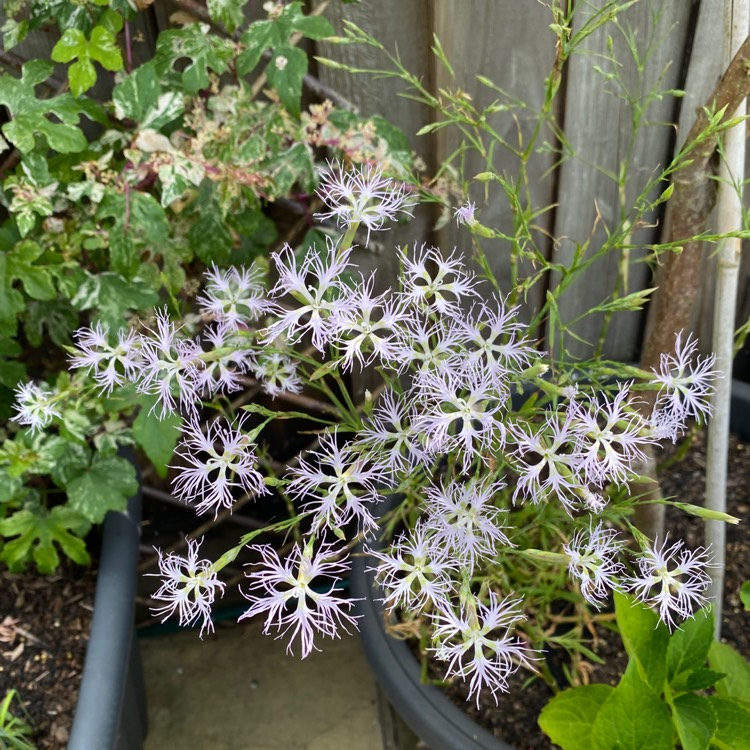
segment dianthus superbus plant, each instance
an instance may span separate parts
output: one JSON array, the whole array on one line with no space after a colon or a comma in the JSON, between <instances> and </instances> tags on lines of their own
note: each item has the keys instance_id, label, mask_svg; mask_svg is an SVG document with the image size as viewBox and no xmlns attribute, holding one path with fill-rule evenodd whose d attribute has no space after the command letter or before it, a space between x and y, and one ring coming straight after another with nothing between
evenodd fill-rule
<instances>
[{"instance_id":1,"label":"dianthus superbus plant","mask_svg":"<svg viewBox=\"0 0 750 750\"><path fill-rule=\"evenodd\" d=\"M519 666L534 668L549 637L544 629L554 599L562 598L576 608L599 607L612 591L627 591L656 610L670 629L703 605L710 551L685 549L679 540L649 540L633 529L635 546L626 547L627 516L637 501L625 492L644 447L664 438L675 439L691 418L707 416L714 372L712 358L694 360L696 341L686 336L655 373L601 363L586 374L558 367L550 378L548 361L510 306L471 270L466 257L418 244L398 249L401 268L396 287L375 293L376 278L358 274L353 243L360 224L374 232L413 207L413 193L378 170L329 164L319 191L327 216L335 216L344 234L296 251L290 245L271 255L274 282L267 282L256 267L211 272L199 300L206 329L191 338L164 312L128 340L126 357L84 328L72 364L100 383L114 371L134 381L138 391L153 398L156 415L181 420L174 489L199 512L215 513L231 504L235 491L252 495L259 504L269 492L285 497L293 513L267 527L288 532L294 540L286 557L251 532L216 560L202 556L199 539L190 541L187 556L159 553L162 584L155 596L159 614L211 631L211 608L225 589L217 574L248 545L257 556L240 588L250 604L240 619L257 615L265 618L265 629L305 657L324 640L356 627L349 600L336 588L346 572L351 545L389 532L390 547L372 553L372 564L388 608L429 631L430 649L451 674L467 680L472 699L486 686L496 696ZM314 416L314 445L288 466L274 473L264 443L268 424L297 414L284 406L286 393L315 393L331 407ZM275 397L275 408L251 403L234 412L227 395L242 384L247 372ZM355 404L347 387L347 373L369 368L378 371L382 385ZM647 418L636 408L644 389L657 390L656 405ZM395 508L383 514L386 498L395 498Z\"/></svg>"}]
</instances>

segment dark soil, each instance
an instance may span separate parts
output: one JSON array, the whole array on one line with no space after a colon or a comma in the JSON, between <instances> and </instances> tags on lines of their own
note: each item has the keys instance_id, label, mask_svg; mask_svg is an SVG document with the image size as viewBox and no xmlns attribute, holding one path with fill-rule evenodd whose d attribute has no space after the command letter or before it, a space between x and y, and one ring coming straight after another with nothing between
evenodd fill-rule
<instances>
[{"instance_id":1,"label":"dark soil","mask_svg":"<svg viewBox=\"0 0 750 750\"><path fill-rule=\"evenodd\" d=\"M31 571L21 574L13 574L0 569L0 701L11 688L17 690L30 718L35 734L31 739L40 750L64 750L67 744L78 692L90 627L96 576L95 572L64 563L59 573L45 577ZM18 702L11 703L11 712L21 719Z\"/></svg>"},{"instance_id":2,"label":"dark soil","mask_svg":"<svg viewBox=\"0 0 750 750\"><path fill-rule=\"evenodd\" d=\"M750 579L750 536L747 525L750 515L750 444L741 443L733 435L730 446L727 495L728 513L741 519L740 524L727 526L724 608L722 623L722 639L750 659L750 613L744 611L739 596L740 584ZM489 691L481 696L478 709L475 702L466 702L468 691L464 683L454 680L443 687L452 701L487 730L519 750L548 750L553 746L537 724L540 712L554 694L542 679L535 679L524 687L530 676L528 672L518 672L509 679L509 692L501 697L497 707ZM682 502L703 506L706 455L705 434L699 433L695 438L693 447L684 460L664 470L659 476L664 497L673 497ZM627 658L619 636L607 629L599 628L594 649L605 663L588 665L588 682L616 685L627 664ZM683 539L690 549L704 545L702 520L670 507L667 511L667 525L672 539ZM436 679L442 678L440 663L432 663L431 668ZM675 451L670 445L665 451L665 456Z\"/></svg>"}]
</instances>

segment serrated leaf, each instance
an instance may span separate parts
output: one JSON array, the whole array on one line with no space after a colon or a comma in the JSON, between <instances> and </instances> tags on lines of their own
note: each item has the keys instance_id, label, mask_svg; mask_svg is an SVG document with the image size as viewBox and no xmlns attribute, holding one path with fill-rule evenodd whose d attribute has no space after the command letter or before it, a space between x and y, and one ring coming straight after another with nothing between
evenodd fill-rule
<instances>
[{"instance_id":1,"label":"serrated leaf","mask_svg":"<svg viewBox=\"0 0 750 750\"><path fill-rule=\"evenodd\" d=\"M265 70L270 85L274 89L283 105L294 116L299 117L303 78L307 72L307 56L301 49L286 45L277 47Z\"/></svg>"},{"instance_id":2,"label":"serrated leaf","mask_svg":"<svg viewBox=\"0 0 750 750\"><path fill-rule=\"evenodd\" d=\"M43 266L38 266L34 264L43 252L43 248L37 243L30 240L26 240L17 244L7 257L7 272L10 278L20 280L27 294L34 299L41 300L49 300L55 297L56 293L51 274L49 269Z\"/></svg>"},{"instance_id":3,"label":"serrated leaf","mask_svg":"<svg viewBox=\"0 0 750 750\"><path fill-rule=\"evenodd\" d=\"M87 533L89 525L83 517L67 506L55 506L48 512L41 507L36 514L27 509L16 512L7 518L0 520L0 535L7 538L18 537L4 544L0 557L9 567L15 570L22 569L33 558L41 574L51 574L59 564L59 557L55 545L59 545L60 549L73 561L82 565L90 563L85 543L81 537Z\"/></svg>"},{"instance_id":4,"label":"serrated leaf","mask_svg":"<svg viewBox=\"0 0 750 750\"><path fill-rule=\"evenodd\" d=\"M707 698L693 694L687 694L676 697L673 702L673 718L683 750L705 750L708 746L710 739L714 736L717 726L716 714Z\"/></svg>"},{"instance_id":5,"label":"serrated leaf","mask_svg":"<svg viewBox=\"0 0 750 750\"><path fill-rule=\"evenodd\" d=\"M618 750L673 750L673 723L668 707L660 698L659 693L651 689L641 677L638 668L631 662L617 687L610 694L607 700L598 712L592 732L592 742L611 748L616 746Z\"/></svg>"},{"instance_id":6,"label":"serrated leaf","mask_svg":"<svg viewBox=\"0 0 750 750\"><path fill-rule=\"evenodd\" d=\"M711 608L705 608L686 620L670 637L667 649L667 678L670 682L680 673L702 667L708 658L709 648L713 640L714 618Z\"/></svg>"},{"instance_id":7,"label":"serrated leaf","mask_svg":"<svg viewBox=\"0 0 750 750\"><path fill-rule=\"evenodd\" d=\"M80 29L72 28L68 28L63 33L61 37L54 46L50 54L50 58L54 61L60 63L68 63L86 53L87 45L87 41L85 35Z\"/></svg>"},{"instance_id":8,"label":"serrated leaf","mask_svg":"<svg viewBox=\"0 0 750 750\"><path fill-rule=\"evenodd\" d=\"M251 72L257 65L266 49L272 46L274 22L266 20L253 22L242 35L240 41L243 48L237 59L237 68L239 76L244 76Z\"/></svg>"},{"instance_id":9,"label":"serrated leaf","mask_svg":"<svg viewBox=\"0 0 750 750\"><path fill-rule=\"evenodd\" d=\"M709 654L709 663L712 669L725 674L725 677L716 683L716 690L719 695L744 701L750 704L750 663L732 647L717 641L711 643Z\"/></svg>"},{"instance_id":10,"label":"serrated leaf","mask_svg":"<svg viewBox=\"0 0 750 750\"><path fill-rule=\"evenodd\" d=\"M88 447L77 442L65 441L65 448L61 452L50 473L53 482L59 487L65 487L75 477L81 474L89 465L91 458L91 451Z\"/></svg>"},{"instance_id":11,"label":"serrated leaf","mask_svg":"<svg viewBox=\"0 0 750 750\"><path fill-rule=\"evenodd\" d=\"M146 454L160 477L166 477L168 465L181 434L180 428L182 420L178 414L170 414L161 420L158 412L152 408L157 400L151 396L141 398L141 408L133 424L133 438Z\"/></svg>"},{"instance_id":12,"label":"serrated leaf","mask_svg":"<svg viewBox=\"0 0 750 750\"><path fill-rule=\"evenodd\" d=\"M124 66L123 59L116 42L115 36L111 30L98 24L92 31L88 46L88 50L90 57L100 63L105 69L115 72L121 70Z\"/></svg>"},{"instance_id":13,"label":"serrated leaf","mask_svg":"<svg viewBox=\"0 0 750 750\"><path fill-rule=\"evenodd\" d=\"M108 511L123 511L127 506L128 498L137 492L138 485L134 468L129 461L118 456L104 456L96 454L90 466L83 472L69 481L67 487L69 506L92 523L101 524Z\"/></svg>"},{"instance_id":14,"label":"serrated leaf","mask_svg":"<svg viewBox=\"0 0 750 750\"><path fill-rule=\"evenodd\" d=\"M717 727L712 738L711 747L715 747L721 750L750 750L750 705L733 698L728 698L720 696L709 696L707 699L715 713L717 721Z\"/></svg>"},{"instance_id":15,"label":"serrated leaf","mask_svg":"<svg viewBox=\"0 0 750 750\"><path fill-rule=\"evenodd\" d=\"M716 684L725 674L714 670L699 668L689 672L684 672L676 677L669 685L674 693L687 692L692 692L706 689Z\"/></svg>"},{"instance_id":16,"label":"serrated leaf","mask_svg":"<svg viewBox=\"0 0 750 750\"><path fill-rule=\"evenodd\" d=\"M538 721L539 725L552 742L566 750L597 750L597 745L592 744L591 732L598 713L614 689L607 685L588 685L563 691L550 700L541 713Z\"/></svg>"},{"instance_id":17,"label":"serrated leaf","mask_svg":"<svg viewBox=\"0 0 750 750\"><path fill-rule=\"evenodd\" d=\"M616 592L614 597L617 622L621 637L629 657L636 665L641 677L657 694L661 693L667 674L666 654L670 637L669 631L659 619L657 614L649 608L627 596Z\"/></svg>"}]
</instances>

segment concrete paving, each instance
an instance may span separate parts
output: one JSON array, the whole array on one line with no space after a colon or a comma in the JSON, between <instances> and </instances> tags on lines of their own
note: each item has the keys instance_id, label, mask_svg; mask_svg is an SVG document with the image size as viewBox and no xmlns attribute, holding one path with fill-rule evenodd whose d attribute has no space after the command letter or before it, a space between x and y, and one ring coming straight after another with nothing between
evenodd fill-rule
<instances>
[{"instance_id":1,"label":"concrete paving","mask_svg":"<svg viewBox=\"0 0 750 750\"><path fill-rule=\"evenodd\" d=\"M259 623L221 627L201 641L194 629L174 635L145 638L140 641L147 690L149 729L145 750L352 750L390 750L395 747L392 715L382 701L356 635L322 642L323 651L302 659L285 654L285 644L261 633Z\"/></svg>"}]
</instances>

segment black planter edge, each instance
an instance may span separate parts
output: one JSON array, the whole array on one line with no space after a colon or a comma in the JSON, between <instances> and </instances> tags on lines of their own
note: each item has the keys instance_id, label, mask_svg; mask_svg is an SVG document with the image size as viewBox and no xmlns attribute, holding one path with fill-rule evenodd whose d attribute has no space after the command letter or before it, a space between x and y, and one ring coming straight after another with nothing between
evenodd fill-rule
<instances>
[{"instance_id":1,"label":"black planter edge","mask_svg":"<svg viewBox=\"0 0 750 750\"><path fill-rule=\"evenodd\" d=\"M406 643L387 634L384 625L386 615L382 604L374 598L374 575L366 570L368 563L368 557L361 552L354 555L350 580L352 596L356 597L354 613L360 617L360 639L367 659L387 699L410 728L433 750L516 750L475 723L462 711L436 686L422 684L420 666ZM730 429L744 440L750 440L750 384L733 380L732 385Z\"/></svg>"},{"instance_id":2,"label":"black planter edge","mask_svg":"<svg viewBox=\"0 0 750 750\"><path fill-rule=\"evenodd\" d=\"M109 512L104 522L101 555L95 593L93 617L80 688L67 750L140 750L147 732L145 689L138 645L135 635L134 620L142 500L139 477L138 493L129 499L126 512Z\"/></svg>"}]
</instances>

